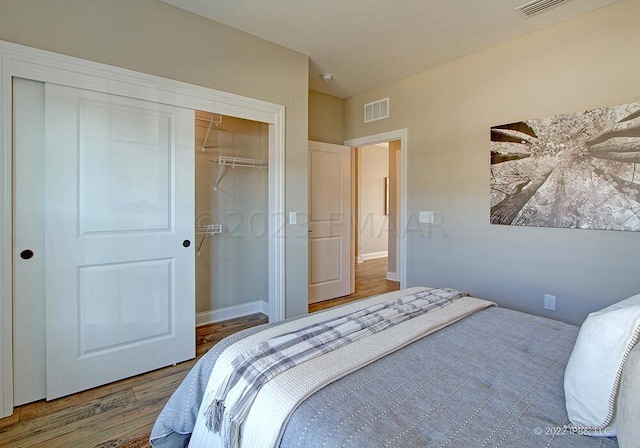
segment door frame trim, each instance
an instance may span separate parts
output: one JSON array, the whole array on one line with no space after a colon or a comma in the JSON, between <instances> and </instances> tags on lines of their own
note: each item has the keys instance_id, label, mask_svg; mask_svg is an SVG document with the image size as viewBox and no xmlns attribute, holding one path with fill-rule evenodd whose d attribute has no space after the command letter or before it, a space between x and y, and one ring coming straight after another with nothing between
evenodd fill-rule
<instances>
[{"instance_id":1,"label":"door frame trim","mask_svg":"<svg viewBox=\"0 0 640 448\"><path fill-rule=\"evenodd\" d=\"M404 233L405 227L407 220L407 174L408 130L405 128L347 140L343 141L343 145L353 147L361 147L396 140L400 140L401 144L400 155L400 202L399 225L399 236L400 240L399 251L399 274L400 288L406 288L406 266L407 240Z\"/></svg>"},{"instance_id":2,"label":"door frame trim","mask_svg":"<svg viewBox=\"0 0 640 448\"><path fill-rule=\"evenodd\" d=\"M18 77L38 81L58 84L192 109L198 109L269 124L269 250L269 317L272 322L284 319L285 256L285 106L156 76L7 42L0 42L0 168L2 179L0 183L0 404L0 419L13 414L13 340L12 279L13 231L12 100L12 77Z\"/></svg>"}]
</instances>

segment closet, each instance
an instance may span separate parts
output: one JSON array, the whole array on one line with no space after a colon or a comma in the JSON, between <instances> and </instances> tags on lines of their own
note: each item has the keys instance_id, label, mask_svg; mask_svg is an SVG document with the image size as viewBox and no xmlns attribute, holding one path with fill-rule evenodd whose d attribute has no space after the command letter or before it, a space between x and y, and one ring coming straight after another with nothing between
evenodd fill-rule
<instances>
[{"instance_id":1,"label":"closet","mask_svg":"<svg viewBox=\"0 0 640 448\"><path fill-rule=\"evenodd\" d=\"M0 146L4 182L0 187L4 201L2 295L3 314L0 383L6 392L0 395L0 417L11 415L14 406L45 398L52 399L193 358L195 354L195 324L261 311L275 321L284 319L285 192L285 111L283 106L233 94L172 81L64 56L0 42L0 62L5 76L0 88L4 114L0 129L6 137ZM196 311L196 260L198 264L198 307ZM226 115L202 114L196 110L215 110ZM196 171L199 184L196 209Z\"/></svg>"},{"instance_id":2,"label":"closet","mask_svg":"<svg viewBox=\"0 0 640 448\"><path fill-rule=\"evenodd\" d=\"M256 311L267 309L269 284L268 273L268 248L269 230L268 184L269 126L264 123L202 111L195 111L195 255L196 277L196 323L202 324L218 320L222 316L243 314L234 310L243 309Z\"/></svg>"}]
</instances>

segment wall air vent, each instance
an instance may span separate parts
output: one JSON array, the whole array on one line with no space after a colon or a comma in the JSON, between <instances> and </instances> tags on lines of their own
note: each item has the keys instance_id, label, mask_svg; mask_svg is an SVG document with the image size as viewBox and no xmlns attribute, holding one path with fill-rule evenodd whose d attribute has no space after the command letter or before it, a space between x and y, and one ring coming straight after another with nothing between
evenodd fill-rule
<instances>
[{"instance_id":1,"label":"wall air vent","mask_svg":"<svg viewBox=\"0 0 640 448\"><path fill-rule=\"evenodd\" d=\"M573 0L534 0L518 7L514 9L527 18L528 18L542 13L557 6L567 3Z\"/></svg>"},{"instance_id":2,"label":"wall air vent","mask_svg":"<svg viewBox=\"0 0 640 448\"><path fill-rule=\"evenodd\" d=\"M367 123L369 122L387 118L389 117L389 98L383 99L368 103L364 105L364 122Z\"/></svg>"}]
</instances>

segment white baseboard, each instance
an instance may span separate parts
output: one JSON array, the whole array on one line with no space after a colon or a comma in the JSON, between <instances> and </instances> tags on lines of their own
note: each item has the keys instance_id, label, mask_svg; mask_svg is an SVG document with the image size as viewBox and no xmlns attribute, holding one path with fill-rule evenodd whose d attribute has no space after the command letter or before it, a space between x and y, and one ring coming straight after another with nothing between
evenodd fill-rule
<instances>
[{"instance_id":1,"label":"white baseboard","mask_svg":"<svg viewBox=\"0 0 640 448\"><path fill-rule=\"evenodd\" d=\"M387 272L386 277L387 280L399 282L400 280L399 276L397 273L393 272Z\"/></svg>"},{"instance_id":2,"label":"white baseboard","mask_svg":"<svg viewBox=\"0 0 640 448\"><path fill-rule=\"evenodd\" d=\"M360 258L364 261L371 259L381 258L389 256L388 255L388 251L380 251L382 252L377 252L365 254L361 254Z\"/></svg>"},{"instance_id":3,"label":"white baseboard","mask_svg":"<svg viewBox=\"0 0 640 448\"><path fill-rule=\"evenodd\" d=\"M248 303L199 313L196 314L196 326L200 326L244 316L257 313L269 314L268 302L260 300Z\"/></svg>"}]
</instances>

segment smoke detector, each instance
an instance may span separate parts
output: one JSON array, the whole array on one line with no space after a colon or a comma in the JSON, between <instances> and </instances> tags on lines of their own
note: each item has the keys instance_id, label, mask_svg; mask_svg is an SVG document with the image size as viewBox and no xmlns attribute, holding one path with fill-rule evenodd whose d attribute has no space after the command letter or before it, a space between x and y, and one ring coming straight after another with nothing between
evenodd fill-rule
<instances>
[{"instance_id":1,"label":"smoke detector","mask_svg":"<svg viewBox=\"0 0 640 448\"><path fill-rule=\"evenodd\" d=\"M327 82L327 83L332 81L333 79L333 75L329 73L324 73L320 75L320 76L323 81Z\"/></svg>"}]
</instances>

